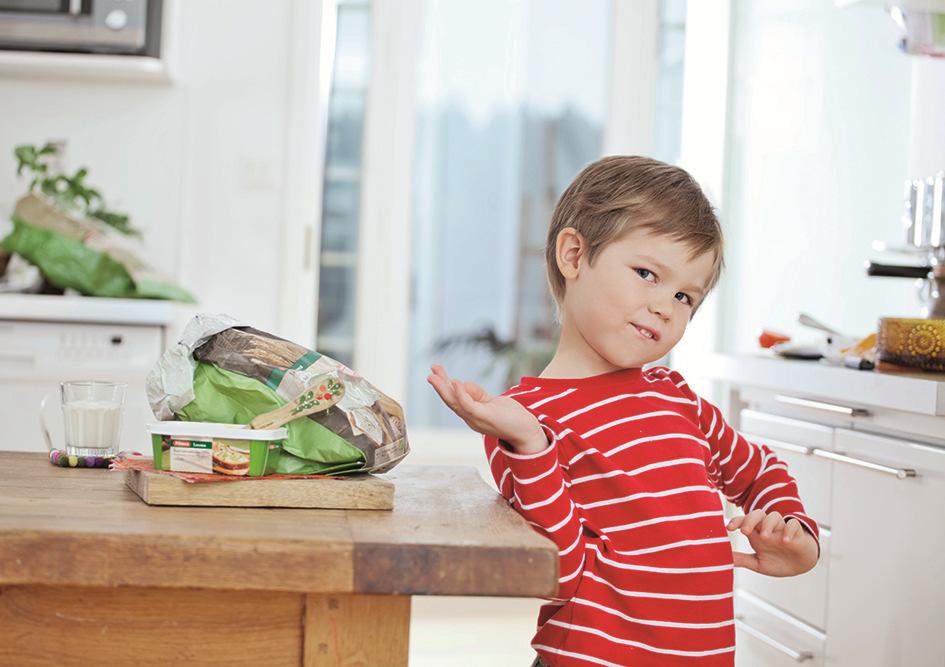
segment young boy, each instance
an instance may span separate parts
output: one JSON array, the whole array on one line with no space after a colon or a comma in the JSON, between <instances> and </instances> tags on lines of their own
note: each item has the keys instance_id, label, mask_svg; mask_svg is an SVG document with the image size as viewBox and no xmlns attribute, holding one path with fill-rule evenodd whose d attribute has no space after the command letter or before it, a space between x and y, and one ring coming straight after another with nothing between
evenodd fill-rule
<instances>
[{"instance_id":1,"label":"young boy","mask_svg":"<svg viewBox=\"0 0 945 667\"><path fill-rule=\"evenodd\" d=\"M641 368L667 354L681 338L691 318L717 282L724 264L722 235L716 216L697 183L682 169L643 157L611 156L587 166L561 196L552 217L546 253L549 282L558 308L561 330L555 356L539 377L525 377L501 396L491 396L474 383L451 380L437 364L428 380L445 403L484 438L490 466L501 494L534 528L557 544L560 557L558 594L542 606L532 644L538 653L534 665L571 666L732 665L734 661L733 567L743 567L772 576L792 576L811 570L819 557L818 524L805 514L794 480L768 447L750 442L728 425L717 408L694 393L679 373L664 366ZM742 529L756 553L733 553L726 530ZM725 525L720 491L746 513Z\"/></svg>"}]
</instances>

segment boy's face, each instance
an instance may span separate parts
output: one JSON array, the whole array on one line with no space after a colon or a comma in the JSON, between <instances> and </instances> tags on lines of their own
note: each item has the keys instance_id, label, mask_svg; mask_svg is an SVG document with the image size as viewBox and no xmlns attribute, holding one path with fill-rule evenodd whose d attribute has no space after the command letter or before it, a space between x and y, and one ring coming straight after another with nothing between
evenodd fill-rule
<instances>
[{"instance_id":1,"label":"boy's face","mask_svg":"<svg viewBox=\"0 0 945 667\"><path fill-rule=\"evenodd\" d=\"M589 355L600 358L587 360L615 369L638 367L661 358L673 348L683 335L695 305L704 297L702 290L711 277L714 257L709 251L694 259L689 258L690 249L678 241L643 230L634 230L601 249L591 267L586 260L586 245L577 262L577 270L573 277L566 275L566 290L562 307L565 323L579 332ZM641 332L641 327L654 333L652 338Z\"/></svg>"}]
</instances>

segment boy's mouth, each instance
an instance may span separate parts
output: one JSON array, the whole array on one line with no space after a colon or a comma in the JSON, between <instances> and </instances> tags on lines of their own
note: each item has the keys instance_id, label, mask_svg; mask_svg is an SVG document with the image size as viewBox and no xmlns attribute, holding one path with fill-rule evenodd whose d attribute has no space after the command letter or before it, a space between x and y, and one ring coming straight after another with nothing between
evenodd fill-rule
<instances>
[{"instance_id":1,"label":"boy's mouth","mask_svg":"<svg viewBox=\"0 0 945 667\"><path fill-rule=\"evenodd\" d=\"M631 324L643 338L654 341L659 341L659 334L653 330L645 327L642 327L636 324L631 322Z\"/></svg>"}]
</instances>

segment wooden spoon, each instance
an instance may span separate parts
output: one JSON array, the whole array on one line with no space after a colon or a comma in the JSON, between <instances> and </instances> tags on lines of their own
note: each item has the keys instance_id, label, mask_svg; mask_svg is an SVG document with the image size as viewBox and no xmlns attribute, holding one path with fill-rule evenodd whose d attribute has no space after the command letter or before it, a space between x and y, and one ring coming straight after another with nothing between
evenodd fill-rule
<instances>
[{"instance_id":1,"label":"wooden spoon","mask_svg":"<svg viewBox=\"0 0 945 667\"><path fill-rule=\"evenodd\" d=\"M250 422L249 427L253 429L275 429L283 426L293 420L323 411L335 405L345 395L345 388L343 382L339 379L332 377L303 392L292 401L274 410L258 415Z\"/></svg>"}]
</instances>

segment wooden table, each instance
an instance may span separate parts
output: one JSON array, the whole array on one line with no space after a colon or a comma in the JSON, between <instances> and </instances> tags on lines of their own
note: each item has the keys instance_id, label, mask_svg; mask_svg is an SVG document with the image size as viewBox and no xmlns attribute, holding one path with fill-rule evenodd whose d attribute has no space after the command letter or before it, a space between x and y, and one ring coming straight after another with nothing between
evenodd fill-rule
<instances>
[{"instance_id":1,"label":"wooden table","mask_svg":"<svg viewBox=\"0 0 945 667\"><path fill-rule=\"evenodd\" d=\"M151 507L123 485L123 473L98 470L53 468L41 454L0 452L0 665L138 664L143 665L407 665L411 595L548 596L556 592L558 556L554 544L540 536L468 467L402 465L384 477L396 483L394 511Z\"/></svg>"}]
</instances>

